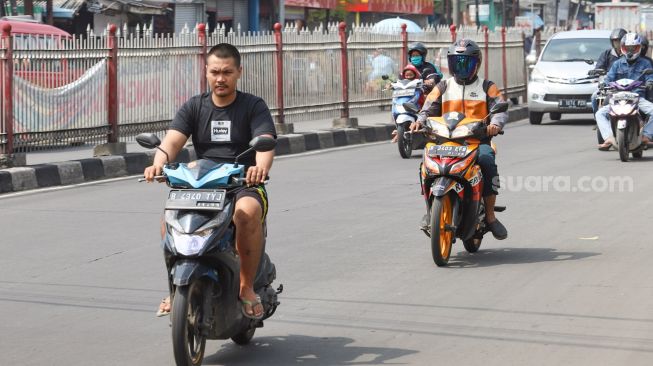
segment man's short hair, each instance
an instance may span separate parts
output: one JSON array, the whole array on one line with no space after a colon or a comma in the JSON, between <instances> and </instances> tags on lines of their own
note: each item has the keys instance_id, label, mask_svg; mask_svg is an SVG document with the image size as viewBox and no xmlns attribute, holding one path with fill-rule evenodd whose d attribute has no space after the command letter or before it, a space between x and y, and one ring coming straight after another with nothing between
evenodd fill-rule
<instances>
[{"instance_id":1,"label":"man's short hair","mask_svg":"<svg viewBox=\"0 0 653 366\"><path fill-rule=\"evenodd\" d=\"M235 60L236 67L240 67L241 63L241 57L240 53L236 47L228 43L221 43L212 47L207 54L207 59L211 56L215 56L222 59L231 58Z\"/></svg>"}]
</instances>

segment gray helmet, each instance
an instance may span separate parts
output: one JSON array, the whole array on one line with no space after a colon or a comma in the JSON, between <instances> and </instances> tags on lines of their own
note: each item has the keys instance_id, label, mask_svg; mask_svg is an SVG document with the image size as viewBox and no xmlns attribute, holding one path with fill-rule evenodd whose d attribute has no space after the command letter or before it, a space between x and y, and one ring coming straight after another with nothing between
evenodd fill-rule
<instances>
[{"instance_id":1,"label":"gray helmet","mask_svg":"<svg viewBox=\"0 0 653 366\"><path fill-rule=\"evenodd\" d=\"M621 50L620 52L621 44L621 40L627 33L626 29L620 28L616 28L611 32L610 36L610 40L612 48L613 48L618 55L621 55Z\"/></svg>"}]
</instances>

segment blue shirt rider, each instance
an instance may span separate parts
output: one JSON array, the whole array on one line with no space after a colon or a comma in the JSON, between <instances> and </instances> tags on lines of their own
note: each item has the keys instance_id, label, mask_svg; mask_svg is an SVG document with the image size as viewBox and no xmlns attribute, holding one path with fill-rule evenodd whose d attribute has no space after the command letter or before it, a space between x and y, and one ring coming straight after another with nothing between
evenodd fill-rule
<instances>
[{"instance_id":1,"label":"blue shirt rider","mask_svg":"<svg viewBox=\"0 0 653 366\"><path fill-rule=\"evenodd\" d=\"M653 83L653 74L649 75L643 75L644 70L651 68L651 63L643 57L640 57L642 46L642 38L636 33L628 33L621 39L621 52L623 56L614 62L606 76L603 82L607 83L622 79L640 80L649 83ZM599 150L607 151L616 143L609 118L610 105L604 105L595 115L598 127L605 142L599 145ZM645 90L642 89L637 91L640 96L639 105L639 110L643 113L648 116L648 120L643 129L642 134L642 143L648 144L653 138L653 104L645 99Z\"/></svg>"}]
</instances>

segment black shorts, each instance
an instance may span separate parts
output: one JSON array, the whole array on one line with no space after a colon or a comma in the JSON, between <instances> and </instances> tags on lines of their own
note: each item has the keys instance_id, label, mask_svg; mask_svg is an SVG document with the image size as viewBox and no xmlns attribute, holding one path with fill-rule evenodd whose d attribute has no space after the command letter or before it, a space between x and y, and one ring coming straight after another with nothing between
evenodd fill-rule
<instances>
[{"instance_id":1,"label":"black shorts","mask_svg":"<svg viewBox=\"0 0 653 366\"><path fill-rule=\"evenodd\" d=\"M242 189L236 193L236 202L241 198L246 197L251 197L257 200L261 206L262 210L262 219L265 220L268 210L268 200L267 193L263 184L256 186L246 187Z\"/></svg>"}]
</instances>

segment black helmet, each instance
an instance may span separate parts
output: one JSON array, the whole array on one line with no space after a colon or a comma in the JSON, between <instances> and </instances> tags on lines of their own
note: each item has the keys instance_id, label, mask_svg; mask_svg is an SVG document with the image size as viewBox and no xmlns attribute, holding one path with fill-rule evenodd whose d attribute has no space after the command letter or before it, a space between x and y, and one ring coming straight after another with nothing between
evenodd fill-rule
<instances>
[{"instance_id":1,"label":"black helmet","mask_svg":"<svg viewBox=\"0 0 653 366\"><path fill-rule=\"evenodd\" d=\"M473 41L469 39L461 39L452 44L449 48L447 54L448 65L449 71L455 78L458 82L467 82L473 80L477 75L482 59L482 52L478 45Z\"/></svg>"},{"instance_id":2,"label":"black helmet","mask_svg":"<svg viewBox=\"0 0 653 366\"><path fill-rule=\"evenodd\" d=\"M621 50L620 52L621 44L620 46L621 40L627 33L626 29L620 28L616 28L611 32L610 36L610 40L612 48L613 48L618 55L621 55Z\"/></svg>"},{"instance_id":3,"label":"black helmet","mask_svg":"<svg viewBox=\"0 0 653 366\"><path fill-rule=\"evenodd\" d=\"M410 58L410 54L414 51L418 51L424 58L427 56L428 51L426 47L421 43L417 42L410 45L410 47L408 49L408 55Z\"/></svg>"}]
</instances>

